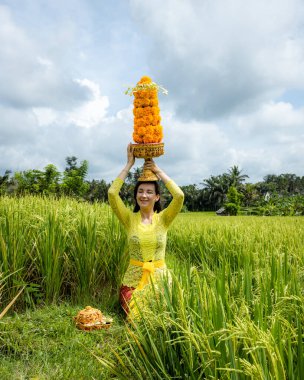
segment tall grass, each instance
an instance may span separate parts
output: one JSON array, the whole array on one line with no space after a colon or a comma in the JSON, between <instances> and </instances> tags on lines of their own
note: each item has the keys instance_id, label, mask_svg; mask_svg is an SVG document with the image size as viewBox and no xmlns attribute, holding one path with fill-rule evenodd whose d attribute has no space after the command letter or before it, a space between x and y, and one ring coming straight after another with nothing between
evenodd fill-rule
<instances>
[{"instance_id":1,"label":"tall grass","mask_svg":"<svg viewBox=\"0 0 304 380\"><path fill-rule=\"evenodd\" d=\"M10 300L15 293L15 287L26 285L24 296L19 298L19 306L25 303L32 305L42 300L47 303L56 302L62 299L72 299L76 302L80 302L87 298L101 298L104 287L117 293L118 284L120 283L126 261L125 248L125 237L123 229L114 218L109 206L102 204L90 205L66 198L58 200L47 198L29 196L22 198L14 198L2 197L0 205L0 272L4 274L15 273L9 277L3 290L4 301Z\"/></svg>"},{"instance_id":2,"label":"tall grass","mask_svg":"<svg viewBox=\"0 0 304 380\"><path fill-rule=\"evenodd\" d=\"M128 330L125 337L126 344L116 349L116 360L100 359L103 364L121 379L208 379L300 379L303 373L303 297L301 292L280 297L273 304L273 311L266 316L263 312L264 303L262 294L254 294L255 302L251 308L244 297L234 298L228 288L223 293L221 283L215 279L210 283L205 274L189 265L187 271L181 272L174 279L171 287L164 283L164 296L161 302L152 302L150 312L146 311L142 315L141 320Z\"/></svg>"},{"instance_id":3,"label":"tall grass","mask_svg":"<svg viewBox=\"0 0 304 380\"><path fill-rule=\"evenodd\" d=\"M217 217L194 214L180 214L168 234L168 260L175 274L171 285L164 281L164 293L162 297L151 297L151 307L143 313L141 320L128 327L121 345L113 349L115 358L112 362L107 355L100 357L100 361L120 379L270 379L300 379L304 372L304 349L303 344L304 302L303 298L304 278L304 219L300 217ZM15 297L22 285L27 287L18 299L19 307L34 305L41 300L50 303L69 298L79 303L88 298L101 297L108 305L117 303L117 292L128 258L125 248L125 233L107 205L101 204L90 205L67 199L54 200L35 197L12 199L3 197L0 204L0 268L3 277L11 274L2 285L2 303L6 304ZM104 287L113 291L103 292Z\"/></svg>"},{"instance_id":4,"label":"tall grass","mask_svg":"<svg viewBox=\"0 0 304 380\"><path fill-rule=\"evenodd\" d=\"M115 351L116 361L100 358L101 362L121 379L173 379L299 379L303 376L304 354L303 325L304 321L303 274L303 219L225 218L202 218L198 216L181 215L171 230L169 244L172 259L176 264L173 270L176 275L171 286L164 282L164 295L151 301L150 307L126 334L126 344ZM179 264L182 257L183 265Z\"/></svg>"}]
</instances>

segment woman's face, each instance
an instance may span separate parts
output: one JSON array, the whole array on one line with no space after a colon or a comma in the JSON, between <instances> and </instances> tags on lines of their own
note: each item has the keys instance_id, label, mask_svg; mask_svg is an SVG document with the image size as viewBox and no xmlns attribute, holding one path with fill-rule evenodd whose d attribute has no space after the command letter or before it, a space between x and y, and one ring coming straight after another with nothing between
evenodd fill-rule
<instances>
[{"instance_id":1,"label":"woman's face","mask_svg":"<svg viewBox=\"0 0 304 380\"><path fill-rule=\"evenodd\" d=\"M154 184L144 183L139 185L136 196L136 200L141 210L142 209L153 210L155 202L159 200L160 196L156 194Z\"/></svg>"}]
</instances>

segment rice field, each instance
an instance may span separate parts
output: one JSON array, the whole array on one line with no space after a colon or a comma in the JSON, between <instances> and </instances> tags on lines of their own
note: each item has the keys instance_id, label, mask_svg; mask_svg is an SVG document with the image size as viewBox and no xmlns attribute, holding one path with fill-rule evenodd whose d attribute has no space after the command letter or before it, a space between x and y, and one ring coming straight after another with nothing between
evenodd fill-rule
<instances>
[{"instance_id":1,"label":"rice field","mask_svg":"<svg viewBox=\"0 0 304 380\"><path fill-rule=\"evenodd\" d=\"M300 217L259 217L253 216L219 217L209 213L185 213L178 216L168 233L167 262L173 273L172 285L165 281L162 297L153 297L149 308L136 323L126 324L118 318L119 334L107 352L89 354L98 364L95 378L143 379L301 379L304 373L304 304L303 300L304 270L304 219ZM128 259L124 232L106 204L90 205L70 199L54 199L34 197L4 198L0 202L1 311L24 285L24 291L13 306L19 316L27 310L52 308L64 302L73 305L93 304L114 314L118 311L118 288ZM0 354L9 355L4 349L6 340L0 330ZM5 316L0 322L5 325L6 318L13 318ZM66 316L69 323L73 329L71 318ZM101 341L105 338L100 334Z\"/></svg>"}]
</instances>

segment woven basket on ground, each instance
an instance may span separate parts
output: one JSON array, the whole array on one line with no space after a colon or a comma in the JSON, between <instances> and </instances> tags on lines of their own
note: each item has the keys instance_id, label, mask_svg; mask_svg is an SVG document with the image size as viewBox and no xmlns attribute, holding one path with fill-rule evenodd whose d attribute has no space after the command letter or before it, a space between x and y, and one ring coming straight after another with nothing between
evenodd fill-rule
<instances>
[{"instance_id":1,"label":"woven basket on ground","mask_svg":"<svg viewBox=\"0 0 304 380\"><path fill-rule=\"evenodd\" d=\"M89 331L95 329L106 329L110 327L112 323L112 319L106 317L102 314L100 310L90 307L92 306L87 306L86 308L80 311L74 319L77 328L81 329L82 330Z\"/></svg>"}]
</instances>

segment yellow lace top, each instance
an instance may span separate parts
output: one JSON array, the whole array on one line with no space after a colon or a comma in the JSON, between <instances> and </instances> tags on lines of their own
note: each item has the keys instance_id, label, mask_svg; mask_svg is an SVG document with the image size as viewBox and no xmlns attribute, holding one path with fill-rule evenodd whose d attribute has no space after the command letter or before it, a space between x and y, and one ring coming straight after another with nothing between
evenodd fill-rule
<instances>
[{"instance_id":1,"label":"yellow lace top","mask_svg":"<svg viewBox=\"0 0 304 380\"><path fill-rule=\"evenodd\" d=\"M108 192L109 202L114 212L126 229L127 235L130 258L136 260L144 262L151 261L164 260L167 237L167 229L181 209L184 199L184 195L181 189L171 180L165 184L173 198L168 207L163 210L159 213L153 213L152 224L143 224L141 220L141 215L139 211L135 213L126 207L118 194L123 184L123 180L117 177L113 182ZM123 279L123 284L132 287L136 288L142 276L142 268L131 264L129 265ZM164 269L160 268L155 272L160 272ZM157 278L157 273L154 274Z\"/></svg>"}]
</instances>

